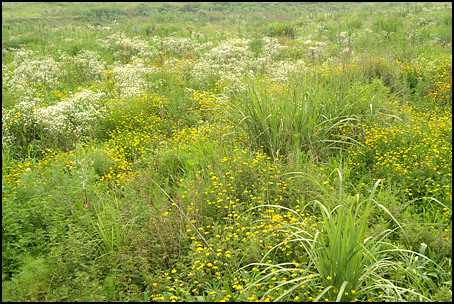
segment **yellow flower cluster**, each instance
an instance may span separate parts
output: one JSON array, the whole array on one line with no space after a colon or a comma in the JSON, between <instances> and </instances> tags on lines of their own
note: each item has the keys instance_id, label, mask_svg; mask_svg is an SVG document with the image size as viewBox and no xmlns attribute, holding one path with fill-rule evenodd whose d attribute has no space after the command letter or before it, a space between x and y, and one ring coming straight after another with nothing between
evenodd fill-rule
<instances>
[{"instance_id":1,"label":"yellow flower cluster","mask_svg":"<svg viewBox=\"0 0 454 304\"><path fill-rule=\"evenodd\" d=\"M450 202L452 197L452 189L451 185L452 177L452 144L450 138L452 127L452 115L450 111L436 108L433 112L423 112L410 105L400 105L396 100L390 106L400 108L405 117L409 117L407 121L397 122L391 126L373 124L364 127L365 132L364 145L352 147L350 163L353 167L358 169L366 166L370 168L376 178L382 178L390 179L403 185L410 199L426 195L441 198L446 202ZM361 174L358 170L356 174Z\"/></svg>"},{"instance_id":2,"label":"yellow flower cluster","mask_svg":"<svg viewBox=\"0 0 454 304\"><path fill-rule=\"evenodd\" d=\"M424 93L428 98L431 101L438 104L452 104L452 57L447 58L438 58L434 60L430 60L426 58L418 58L409 63L398 62L400 65L400 70L412 87L416 87L418 83L422 83L425 91Z\"/></svg>"}]
</instances>

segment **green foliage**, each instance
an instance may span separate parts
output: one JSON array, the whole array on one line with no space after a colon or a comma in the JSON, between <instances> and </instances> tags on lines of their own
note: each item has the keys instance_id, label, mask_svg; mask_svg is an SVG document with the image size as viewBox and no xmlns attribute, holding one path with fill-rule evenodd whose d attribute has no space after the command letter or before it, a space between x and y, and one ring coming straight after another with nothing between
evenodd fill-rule
<instances>
[{"instance_id":1,"label":"green foliage","mask_svg":"<svg viewBox=\"0 0 454 304\"><path fill-rule=\"evenodd\" d=\"M306 78L299 78L296 84L285 85L281 89L279 85L275 85L280 94L276 96L269 92L268 84L253 85L249 80L246 93L238 96L236 101L232 104L230 112L236 124L245 131L248 137L255 140L251 143L255 149L262 148L267 154L275 159L281 156L286 156L294 150L310 151L315 154L321 153L321 146L335 148L346 142L341 139L335 140L331 138L332 131L345 123L354 120L355 113L349 113L349 109L357 111L358 108L341 105L341 100L336 91L329 90L320 83Z\"/></svg>"},{"instance_id":2,"label":"green foliage","mask_svg":"<svg viewBox=\"0 0 454 304\"><path fill-rule=\"evenodd\" d=\"M116 5L108 6L100 6L96 5L84 6L80 7L76 12L75 21L85 22L89 22L96 25L108 23L112 23L114 19L119 19L123 18L128 15L128 12L122 7Z\"/></svg>"},{"instance_id":3,"label":"green foliage","mask_svg":"<svg viewBox=\"0 0 454 304\"><path fill-rule=\"evenodd\" d=\"M391 15L387 17L383 16L379 16L374 19L372 23L372 26L375 31L378 32L384 31L388 33L397 33L400 29L402 25L402 19L396 17Z\"/></svg>"},{"instance_id":4,"label":"green foliage","mask_svg":"<svg viewBox=\"0 0 454 304\"><path fill-rule=\"evenodd\" d=\"M123 219L119 209L119 205L116 199L115 200L116 204L107 203L101 202L101 206L97 207L96 214L97 212L97 221L92 223L94 226L104 244L107 253L113 251L117 251L123 247L127 248L132 245L131 234L135 220L134 218L126 222Z\"/></svg>"},{"instance_id":5,"label":"green foliage","mask_svg":"<svg viewBox=\"0 0 454 304\"><path fill-rule=\"evenodd\" d=\"M292 38L296 38L296 27L293 23L289 22L284 22L286 23L277 23L269 25L265 31L266 35L271 37L282 36L288 36Z\"/></svg>"},{"instance_id":6,"label":"green foliage","mask_svg":"<svg viewBox=\"0 0 454 304\"><path fill-rule=\"evenodd\" d=\"M49 286L49 282L51 278L51 272L44 258L36 258L29 256L23 257L23 263L17 276L16 276L10 281L4 282L2 281L2 301L8 302L13 301L41 301L46 300L45 292Z\"/></svg>"},{"instance_id":7,"label":"green foliage","mask_svg":"<svg viewBox=\"0 0 454 304\"><path fill-rule=\"evenodd\" d=\"M94 232L91 228L90 221L85 221L83 227L80 228L75 225L71 225L66 234L55 246L52 246L48 256L48 264L53 276L50 288L54 292L48 293L48 299L55 301L63 301L68 299L72 299L80 301L87 301L91 299L95 299L101 301L106 299L103 292L102 280L106 277L111 267L110 262L112 258L110 255L103 259L98 259L100 256L99 246L96 246L99 241L93 238Z\"/></svg>"},{"instance_id":8,"label":"green foliage","mask_svg":"<svg viewBox=\"0 0 454 304\"><path fill-rule=\"evenodd\" d=\"M451 301L452 253L452 113L452 3L324 3L312 2L112 3L90 2L22 3L4 2L2 12L2 301Z\"/></svg>"},{"instance_id":9,"label":"green foliage","mask_svg":"<svg viewBox=\"0 0 454 304\"><path fill-rule=\"evenodd\" d=\"M252 283L246 288L257 293L260 286L271 284L266 293L258 292L258 298L264 299L272 295L276 300L285 299L294 299L294 291L300 288L318 289L320 292L317 297L307 297L316 301L320 299L340 301L364 299L370 298L372 290L379 290L390 299L403 299L399 290L405 290L417 299L426 299L425 282L430 286L435 286L427 273L423 271L424 267L419 268L416 277L414 268L403 265L399 262L394 262L388 259L396 253L402 256L401 260L410 263L415 260L421 259L420 263L440 270L443 268L430 258L424 256L425 247L416 252L398 248L384 241L393 230L385 230L374 236L366 237L369 217L375 207L382 208L401 230L402 228L391 213L381 204L373 199L380 180L376 182L368 198L360 202L359 196L350 198L344 197L342 184L342 176L339 170L339 185L337 193L325 202L314 201L322 211L323 219L321 228L312 233L301 228L298 222L282 226L288 237L266 253L259 263L248 264L245 268L253 267ZM275 264L263 263L270 258L272 252L295 242L301 244L306 254L301 255L301 260L297 262ZM281 277L296 271L303 274L294 279L288 280ZM402 279L409 280L416 290L406 289ZM295 214L293 210L273 205L268 205L272 208L281 208ZM284 293L274 293L285 286ZM443 276L442 281L446 282L449 277ZM330 196L326 190L325 199ZM305 175L307 179L312 179L310 175ZM311 201L303 209L310 205Z\"/></svg>"},{"instance_id":10,"label":"green foliage","mask_svg":"<svg viewBox=\"0 0 454 304\"><path fill-rule=\"evenodd\" d=\"M19 188L16 195L9 194L7 190L11 186L7 185L2 187L3 192L2 199L2 274L8 277L18 272L26 256L36 256L48 252L48 244L59 237L66 232L66 224L64 218L60 212L62 208L50 200L42 200L34 194L32 188L34 184L25 182L23 188Z\"/></svg>"},{"instance_id":11,"label":"green foliage","mask_svg":"<svg viewBox=\"0 0 454 304\"><path fill-rule=\"evenodd\" d=\"M195 168L195 162L189 154L183 150L167 150L160 155L159 160L161 164L158 165L158 173L164 181L164 179L170 184L177 184L177 180L178 181L187 174L190 174Z\"/></svg>"},{"instance_id":12,"label":"green foliage","mask_svg":"<svg viewBox=\"0 0 454 304\"><path fill-rule=\"evenodd\" d=\"M15 40L11 40L5 41L5 43L2 48L14 48L18 49L27 47L29 48L33 48L41 45L45 45L47 44L45 40L36 36L32 35L30 36L22 37L21 39Z\"/></svg>"},{"instance_id":13,"label":"green foliage","mask_svg":"<svg viewBox=\"0 0 454 304\"><path fill-rule=\"evenodd\" d=\"M252 40L251 39L250 46L251 50L255 53L257 57L261 55L263 51L263 41L261 39L257 38L256 38Z\"/></svg>"},{"instance_id":14,"label":"green foliage","mask_svg":"<svg viewBox=\"0 0 454 304\"><path fill-rule=\"evenodd\" d=\"M345 26L347 30L352 31L352 32L357 30L361 28L362 28L364 21L361 17L358 17L354 19L350 19L346 22Z\"/></svg>"}]
</instances>

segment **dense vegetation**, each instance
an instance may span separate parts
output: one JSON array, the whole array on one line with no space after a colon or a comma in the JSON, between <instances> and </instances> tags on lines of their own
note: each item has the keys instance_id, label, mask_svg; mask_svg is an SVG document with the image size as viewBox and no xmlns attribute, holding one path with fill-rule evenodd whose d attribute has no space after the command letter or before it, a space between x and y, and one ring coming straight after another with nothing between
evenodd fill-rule
<instances>
[{"instance_id":1,"label":"dense vegetation","mask_svg":"<svg viewBox=\"0 0 454 304\"><path fill-rule=\"evenodd\" d=\"M65 2L3 3L2 8L2 301L446 301L452 301L452 3L267 3L218 2L206 3L87 3Z\"/></svg>"}]
</instances>

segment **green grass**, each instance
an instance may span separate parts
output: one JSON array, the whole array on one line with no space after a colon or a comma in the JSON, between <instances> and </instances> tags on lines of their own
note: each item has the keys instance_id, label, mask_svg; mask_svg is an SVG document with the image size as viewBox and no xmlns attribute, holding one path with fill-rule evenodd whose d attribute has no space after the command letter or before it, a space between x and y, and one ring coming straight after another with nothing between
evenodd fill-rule
<instances>
[{"instance_id":1,"label":"green grass","mask_svg":"<svg viewBox=\"0 0 454 304\"><path fill-rule=\"evenodd\" d=\"M452 3L442 3L68 3L2 3L2 301L452 301Z\"/></svg>"}]
</instances>

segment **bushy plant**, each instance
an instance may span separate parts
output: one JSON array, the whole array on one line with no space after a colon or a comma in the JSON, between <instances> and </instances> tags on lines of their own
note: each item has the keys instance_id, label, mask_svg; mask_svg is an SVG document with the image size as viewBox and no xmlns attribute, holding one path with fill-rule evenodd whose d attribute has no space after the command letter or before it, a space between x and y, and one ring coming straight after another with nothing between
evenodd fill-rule
<instances>
[{"instance_id":1,"label":"bushy plant","mask_svg":"<svg viewBox=\"0 0 454 304\"><path fill-rule=\"evenodd\" d=\"M412 271L405 267L402 262L417 256L432 267L437 268L442 268L422 253L412 252L395 246L387 242L388 235L393 231L387 229L374 236L366 237L366 230L368 226L368 219L375 205L381 208L394 220L393 215L382 205L374 200L374 194L381 180L377 180L368 199L360 201L358 196L349 202L343 195L341 174L337 196L332 196L332 202L315 202L322 210L323 225L314 232L309 229L302 228L296 223L289 225L284 225L281 229L287 232L287 237L267 252L260 262L251 264L247 268L254 266L252 273L251 283L245 290L257 291L261 290L258 297L264 299L270 297L275 300L300 298L295 291L307 288L308 292L304 292L304 298L316 301L320 299L337 301L346 300L370 299L374 290L379 290L385 299L405 299L402 295L403 290L415 298L428 300L424 291L427 274L421 274L426 279L421 282L418 276L414 276ZM264 263L273 253L283 246L294 243L301 244L305 251L300 261L277 264ZM394 262L389 259L395 252L403 259ZM294 272L301 274L293 279L284 278ZM409 281L410 289L402 280L402 276ZM283 293L275 293L281 289L285 289ZM278 206L268 205L273 208L283 208ZM268 290L263 290L262 286L268 286Z\"/></svg>"},{"instance_id":2,"label":"bushy plant","mask_svg":"<svg viewBox=\"0 0 454 304\"><path fill-rule=\"evenodd\" d=\"M288 36L292 38L296 38L296 26L291 22L281 22L283 23L278 23L272 24L268 26L265 32L267 35L272 37L277 36Z\"/></svg>"},{"instance_id":3,"label":"bushy plant","mask_svg":"<svg viewBox=\"0 0 454 304\"><path fill-rule=\"evenodd\" d=\"M311 151L315 154L321 153L322 149L342 143L341 139L335 140L331 138L331 132L342 124L355 119L352 115L346 115L346 107L338 104L340 96L336 96L336 92L328 91L314 82L304 80L296 86L286 85L275 95L267 89L265 83L257 86L249 81L246 93L238 96L230 105L229 114L233 116L233 122L243 129L248 137L254 139L252 143L254 149L261 148L271 157L276 158L287 155L295 149L300 149L304 151Z\"/></svg>"},{"instance_id":4,"label":"bushy plant","mask_svg":"<svg viewBox=\"0 0 454 304\"><path fill-rule=\"evenodd\" d=\"M2 4L2 300L6 301L325 301L451 301L452 214L451 158L452 3L204 3L200 4L164 3L88 3L6 3Z\"/></svg>"},{"instance_id":5,"label":"bushy plant","mask_svg":"<svg viewBox=\"0 0 454 304\"><path fill-rule=\"evenodd\" d=\"M46 291L49 286L51 275L50 269L46 263L44 258L35 258L27 255L23 260L24 264L21 266L19 274L10 281L2 282L2 301L41 301L46 300Z\"/></svg>"}]
</instances>

